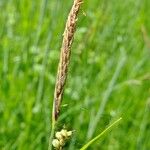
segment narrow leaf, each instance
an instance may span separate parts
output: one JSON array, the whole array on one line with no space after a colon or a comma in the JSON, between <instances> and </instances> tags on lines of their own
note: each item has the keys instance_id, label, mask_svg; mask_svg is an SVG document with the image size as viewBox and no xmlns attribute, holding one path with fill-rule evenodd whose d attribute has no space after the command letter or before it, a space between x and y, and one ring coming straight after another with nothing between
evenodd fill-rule
<instances>
[{"instance_id":1,"label":"narrow leaf","mask_svg":"<svg viewBox=\"0 0 150 150\"><path fill-rule=\"evenodd\" d=\"M120 118L117 120L109 126L102 132L94 138L91 140L80 149L81 150L85 150L97 140L107 133L108 132L122 120L122 118Z\"/></svg>"}]
</instances>

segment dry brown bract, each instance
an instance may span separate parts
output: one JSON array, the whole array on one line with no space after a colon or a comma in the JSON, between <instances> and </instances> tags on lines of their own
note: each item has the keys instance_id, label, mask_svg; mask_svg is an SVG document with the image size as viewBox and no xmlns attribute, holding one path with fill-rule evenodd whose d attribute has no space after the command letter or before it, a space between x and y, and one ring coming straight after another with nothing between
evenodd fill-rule
<instances>
[{"instance_id":1,"label":"dry brown bract","mask_svg":"<svg viewBox=\"0 0 150 150\"><path fill-rule=\"evenodd\" d=\"M76 26L77 16L80 6L82 2L82 0L74 0L74 3L68 17L66 24L65 30L63 36L63 40L61 50L60 60L58 68L56 83L55 87L54 98L53 113L53 117L55 120L56 121L58 117L60 109L61 101L62 101L62 97L64 89L64 87L66 80L68 68L68 66L70 59L71 47L73 40L74 35Z\"/></svg>"}]
</instances>

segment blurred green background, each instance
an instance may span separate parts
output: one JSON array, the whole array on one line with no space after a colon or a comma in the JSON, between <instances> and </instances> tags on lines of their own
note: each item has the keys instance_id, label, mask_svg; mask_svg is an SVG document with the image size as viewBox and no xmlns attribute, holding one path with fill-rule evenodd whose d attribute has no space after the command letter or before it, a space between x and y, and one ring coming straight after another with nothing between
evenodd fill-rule
<instances>
[{"instance_id":1,"label":"blurred green background","mask_svg":"<svg viewBox=\"0 0 150 150\"><path fill-rule=\"evenodd\" d=\"M73 150L77 150L89 140L105 129L107 125L120 117L123 118L122 122L106 136L92 145L89 149L92 150L149 150L150 148L150 45L150 0L85 0L80 12L78 19L78 25L72 49L71 62L69 67L69 71L60 118L59 117L58 130L64 125L70 130L75 130L72 140L66 145L66 149ZM53 95L62 37L67 16L73 1L63 0L0 0L0 150L47 150L51 124L51 116Z\"/></svg>"}]
</instances>

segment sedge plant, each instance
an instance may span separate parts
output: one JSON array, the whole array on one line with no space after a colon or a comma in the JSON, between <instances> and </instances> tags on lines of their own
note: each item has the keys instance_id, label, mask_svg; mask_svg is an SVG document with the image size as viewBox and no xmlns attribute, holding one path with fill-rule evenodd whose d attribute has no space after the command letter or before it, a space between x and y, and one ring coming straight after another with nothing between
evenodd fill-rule
<instances>
[{"instance_id":1,"label":"sedge plant","mask_svg":"<svg viewBox=\"0 0 150 150\"><path fill-rule=\"evenodd\" d=\"M56 139L53 140L55 130L55 126L59 116L62 99L67 76L69 63L70 61L71 48L73 41L75 31L76 27L77 17L80 7L83 2L82 0L74 0L74 2L69 14L68 17L65 28L63 36L63 40L61 48L61 52L59 62L56 81L55 87L53 104L52 117L52 124L51 135L49 145L49 149L51 149L53 143L53 145L57 150L61 150L64 144L65 144L65 140L70 136L71 136L71 131L62 130L56 134Z\"/></svg>"},{"instance_id":2,"label":"sedge plant","mask_svg":"<svg viewBox=\"0 0 150 150\"><path fill-rule=\"evenodd\" d=\"M62 150L67 140L69 139L73 132L71 131L67 131L66 129L62 129L59 131L55 131L56 125L60 112L61 105L66 81L68 72L68 68L70 61L71 48L73 41L76 28L77 16L80 9L80 7L83 2L83 0L74 0L74 2L69 14L68 17L65 28L63 36L63 38L60 55L59 63L57 73L57 75L55 87L53 104L52 117L52 125L51 134L49 142L49 150L50 150L52 149L52 145L56 150ZM104 131L84 145L80 150L84 150L86 149L97 140L103 136L106 133L112 129L121 119L122 118L120 118L109 126Z\"/></svg>"}]
</instances>

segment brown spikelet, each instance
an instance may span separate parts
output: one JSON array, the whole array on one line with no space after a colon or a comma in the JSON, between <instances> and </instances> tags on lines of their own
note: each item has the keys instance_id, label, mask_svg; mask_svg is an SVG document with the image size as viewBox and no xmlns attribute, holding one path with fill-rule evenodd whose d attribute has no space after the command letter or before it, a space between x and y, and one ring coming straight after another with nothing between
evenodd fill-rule
<instances>
[{"instance_id":1,"label":"brown spikelet","mask_svg":"<svg viewBox=\"0 0 150 150\"><path fill-rule=\"evenodd\" d=\"M56 121L58 117L60 109L60 107L62 99L63 91L64 91L64 87L66 80L67 75L68 67L70 60L71 47L73 40L74 35L76 26L77 16L80 6L82 2L82 0L74 0L74 3L68 17L66 24L65 30L63 36L63 40L61 50L60 59L58 69L56 82L54 96L53 113L53 119Z\"/></svg>"}]
</instances>

